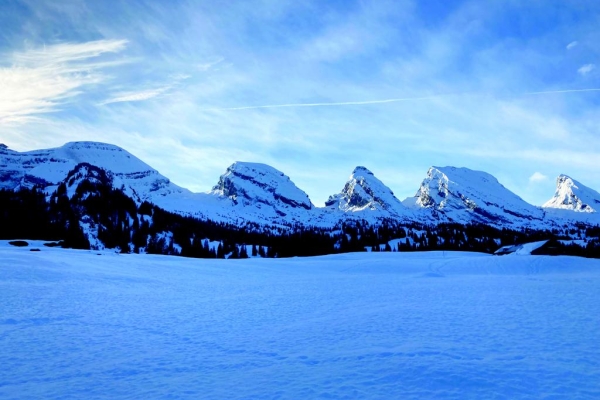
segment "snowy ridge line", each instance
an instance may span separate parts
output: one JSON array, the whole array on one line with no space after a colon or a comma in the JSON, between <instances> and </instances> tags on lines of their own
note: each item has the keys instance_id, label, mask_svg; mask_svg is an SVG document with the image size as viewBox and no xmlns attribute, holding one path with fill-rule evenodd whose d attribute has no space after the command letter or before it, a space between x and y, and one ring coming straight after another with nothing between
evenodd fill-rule
<instances>
[{"instance_id":1,"label":"snowy ridge line","mask_svg":"<svg viewBox=\"0 0 600 400\"><path fill-rule=\"evenodd\" d=\"M173 183L150 166L118 146L94 142L70 142L59 148L21 152L17 152L0 145L0 188L15 190L34 187L42 188L49 197L73 169L83 162L104 169L112 178L112 184L139 204L147 201L168 211L201 219L238 225L253 224L287 227L292 226L331 228L347 221L365 221L371 224L380 224L385 220L393 220L400 223L414 223L434 225L444 222L467 224L480 223L497 227L547 229L580 223L588 225L600 225L600 194L565 175L558 176L555 196L541 207L531 205L507 189L490 174L465 168L447 167L431 167L415 195L400 202L390 189L365 167L356 167L341 191L330 196L324 207L315 207L307 194L299 188L283 173L265 164L237 162L228 168L211 191L203 193L194 193Z\"/></svg>"}]
</instances>

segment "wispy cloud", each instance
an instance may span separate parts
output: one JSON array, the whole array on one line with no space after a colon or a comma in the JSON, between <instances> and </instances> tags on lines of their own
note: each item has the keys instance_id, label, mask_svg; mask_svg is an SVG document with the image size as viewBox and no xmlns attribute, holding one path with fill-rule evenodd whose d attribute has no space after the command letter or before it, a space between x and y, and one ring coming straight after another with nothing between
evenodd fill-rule
<instances>
[{"instance_id":1,"label":"wispy cloud","mask_svg":"<svg viewBox=\"0 0 600 400\"><path fill-rule=\"evenodd\" d=\"M54 112L58 110L60 106L79 94L84 86L100 83L106 79L100 70L116 64L114 61L98 60L98 57L105 53L116 53L121 51L128 45L126 40L100 40L82 43L66 43L35 48L3 57L2 64L10 64L0 69L0 124L13 123L23 123L42 114Z\"/></svg>"},{"instance_id":2,"label":"wispy cloud","mask_svg":"<svg viewBox=\"0 0 600 400\"><path fill-rule=\"evenodd\" d=\"M110 52L114 53L124 50L127 44L127 40L100 40L81 43L65 43L48 46L44 46L13 54L13 60L15 64L27 67L46 67L69 64L79 61L86 61L92 58L97 57L104 53Z\"/></svg>"},{"instance_id":3,"label":"wispy cloud","mask_svg":"<svg viewBox=\"0 0 600 400\"><path fill-rule=\"evenodd\" d=\"M211 60L197 64L197 66L196 66L199 71L204 72L208 71L224 61L224 57L218 57Z\"/></svg>"},{"instance_id":4,"label":"wispy cloud","mask_svg":"<svg viewBox=\"0 0 600 400\"><path fill-rule=\"evenodd\" d=\"M536 183L543 182L548 180L548 177L545 175L539 172L534 172L529 178L529 182L532 183Z\"/></svg>"},{"instance_id":5,"label":"wispy cloud","mask_svg":"<svg viewBox=\"0 0 600 400\"><path fill-rule=\"evenodd\" d=\"M169 85L159 88L139 91L133 92L121 92L117 94L113 97L103 102L99 103L99 105L105 105L113 103L126 102L134 102L148 100L157 97L170 90L173 87Z\"/></svg>"},{"instance_id":6,"label":"wispy cloud","mask_svg":"<svg viewBox=\"0 0 600 400\"><path fill-rule=\"evenodd\" d=\"M173 76L171 83L162 86L149 89L145 89L136 91L118 92L108 99L98 104L100 105L104 105L123 102L139 102L159 97L169 92L178 86L180 82L188 78L188 75L180 74Z\"/></svg>"},{"instance_id":7,"label":"wispy cloud","mask_svg":"<svg viewBox=\"0 0 600 400\"><path fill-rule=\"evenodd\" d=\"M587 75L595 69L595 65L593 64L585 64L579 68L577 72L583 76Z\"/></svg>"},{"instance_id":8,"label":"wispy cloud","mask_svg":"<svg viewBox=\"0 0 600 400\"><path fill-rule=\"evenodd\" d=\"M541 202L551 181L529 184L532 166L550 176L564 172L565 165L577 178L600 184L593 167L600 156L598 140L600 86L590 82L597 70L576 71L599 58L597 23L600 5L581 8L549 2L515 2L460 0L433 7L432 2L386 0L337 2L278 0L233 2L225 8L219 2L197 1L162 2L155 0L116 2L110 10L93 0L58 2L51 0L22 0L8 3L9 12L1 13L0 54L1 82L0 115L1 121L31 119L30 124L0 125L0 138L11 147L24 150L59 145L66 141L87 139L112 142L130 150L179 184L193 188L208 188L228 164L237 160L265 162L283 170L316 200L326 199L358 163L383 173L380 177L400 197L414 194L419 179L400 183L397 172L409 169L417 179L432 164L459 165L489 171L521 195L524 191ZM45 58L43 46L14 53L27 40L52 43L58 38L71 42L45 48L54 56ZM122 61L125 46L128 61L136 60L135 68L112 66ZM117 41L86 42L91 38L127 38L130 44ZM174 85L175 73L192 76ZM521 34L512 36L513 22L518 20ZM8 84L13 73L20 82ZM574 16L565 20L565 9ZM12 4L27 4L27 9Z\"/></svg>"}]
</instances>

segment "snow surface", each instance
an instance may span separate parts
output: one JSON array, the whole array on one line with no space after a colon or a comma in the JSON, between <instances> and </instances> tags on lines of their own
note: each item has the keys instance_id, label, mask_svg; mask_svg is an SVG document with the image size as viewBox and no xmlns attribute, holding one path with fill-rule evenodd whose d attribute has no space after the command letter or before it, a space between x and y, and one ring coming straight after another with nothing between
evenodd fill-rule
<instances>
[{"instance_id":1,"label":"snow surface","mask_svg":"<svg viewBox=\"0 0 600 400\"><path fill-rule=\"evenodd\" d=\"M515 255L520 256L527 255L531 255L533 251L537 250L548 242L548 240L544 240L542 241L533 242L522 244L510 245L504 246L500 248L493 253L496 255L504 255L502 256L511 255Z\"/></svg>"},{"instance_id":2,"label":"snow surface","mask_svg":"<svg viewBox=\"0 0 600 400\"><path fill-rule=\"evenodd\" d=\"M230 260L203 260L151 255L119 255L115 253L51 249L34 242L41 252L8 246L5 241L0 244L0 399L44 398L244 398L248 399L351 398L389 399L394 398L599 398L600 390L600 260L540 256L500 257L471 253L358 253L312 258Z\"/></svg>"}]
</instances>

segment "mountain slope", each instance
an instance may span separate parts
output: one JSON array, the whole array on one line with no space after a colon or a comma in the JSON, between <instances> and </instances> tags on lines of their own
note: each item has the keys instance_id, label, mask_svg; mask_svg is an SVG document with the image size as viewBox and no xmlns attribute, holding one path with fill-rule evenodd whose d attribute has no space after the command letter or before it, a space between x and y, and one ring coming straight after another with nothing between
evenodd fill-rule
<instances>
[{"instance_id":1,"label":"mountain slope","mask_svg":"<svg viewBox=\"0 0 600 400\"><path fill-rule=\"evenodd\" d=\"M544 211L526 202L503 186L491 174L466 168L446 167L431 167L417 192L415 196L407 199L403 203L412 208L430 210L434 218L461 223L484 223L497 226L504 225L512 226L533 225L540 224L544 217Z\"/></svg>"},{"instance_id":2,"label":"mountain slope","mask_svg":"<svg viewBox=\"0 0 600 400\"><path fill-rule=\"evenodd\" d=\"M590 213L600 212L600 193L587 187L579 182L566 175L559 175L556 180L556 190L554 196L550 200L543 204L543 208L551 208L569 210L577 212Z\"/></svg>"}]
</instances>

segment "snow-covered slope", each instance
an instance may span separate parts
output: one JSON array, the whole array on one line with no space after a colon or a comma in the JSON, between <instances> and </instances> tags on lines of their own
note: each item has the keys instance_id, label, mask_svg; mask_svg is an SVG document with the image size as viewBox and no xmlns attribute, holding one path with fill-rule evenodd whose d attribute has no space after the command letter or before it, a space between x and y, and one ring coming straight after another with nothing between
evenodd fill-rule
<instances>
[{"instance_id":1,"label":"snow-covered slope","mask_svg":"<svg viewBox=\"0 0 600 400\"><path fill-rule=\"evenodd\" d=\"M405 219L414 214L402 204L394 195L392 191L369 170L362 166L358 166L354 170L340 193L330 196L325 205L327 209L333 212L342 212L350 215L369 220L381 218L398 218Z\"/></svg>"},{"instance_id":2,"label":"snow-covered slope","mask_svg":"<svg viewBox=\"0 0 600 400\"><path fill-rule=\"evenodd\" d=\"M503 186L490 174L465 168L447 167L431 167L415 196L407 199L403 203L409 207L419 209L427 209L431 211L433 216L439 219L463 223L476 222L486 223L497 226L529 226L541 224L544 217L544 211L526 202Z\"/></svg>"},{"instance_id":3,"label":"snow-covered slope","mask_svg":"<svg viewBox=\"0 0 600 400\"><path fill-rule=\"evenodd\" d=\"M600 193L587 187L579 182L566 175L559 175L556 180L556 191L553 197L541 207L571 210L576 212L593 213L600 211Z\"/></svg>"},{"instance_id":4,"label":"snow-covered slope","mask_svg":"<svg viewBox=\"0 0 600 400\"><path fill-rule=\"evenodd\" d=\"M504 257L458 252L362 253L289 259L205 260L147 255L125 255L107 251L79 251L45 247L40 241L19 249L0 241L0 334L1 340L0 399L170 398L175 399L292 399L321 398L344 399L484 399L491 398L524 399L547 398L592 399L600 397L600 328L600 260L571 257Z\"/></svg>"}]
</instances>

